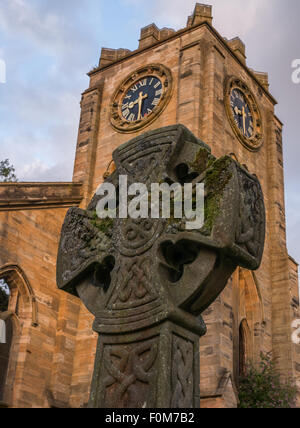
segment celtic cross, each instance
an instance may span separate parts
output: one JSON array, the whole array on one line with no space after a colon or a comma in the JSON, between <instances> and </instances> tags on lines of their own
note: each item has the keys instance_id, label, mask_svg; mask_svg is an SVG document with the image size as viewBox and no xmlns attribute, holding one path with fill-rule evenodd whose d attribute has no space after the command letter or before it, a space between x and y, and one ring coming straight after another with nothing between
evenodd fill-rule
<instances>
[{"instance_id":1,"label":"celtic cross","mask_svg":"<svg viewBox=\"0 0 300 428\"><path fill-rule=\"evenodd\" d=\"M184 218L156 219L99 219L96 210L99 196L95 195L86 210L71 208L68 212L62 229L57 268L57 280L59 288L80 297L95 319L93 327L99 336L89 407L97 408L188 408L199 407L199 338L207 332L201 315L214 301L223 290L237 266L255 270L260 266L264 246L265 230L265 212L262 192L258 179L228 155L216 160L209 148L181 124L146 133L119 147L112 155L117 169L106 181L117 186L121 175L128 177L128 184L143 183L149 188L152 183L205 183L205 221L200 230L186 230Z\"/></svg>"}]
</instances>

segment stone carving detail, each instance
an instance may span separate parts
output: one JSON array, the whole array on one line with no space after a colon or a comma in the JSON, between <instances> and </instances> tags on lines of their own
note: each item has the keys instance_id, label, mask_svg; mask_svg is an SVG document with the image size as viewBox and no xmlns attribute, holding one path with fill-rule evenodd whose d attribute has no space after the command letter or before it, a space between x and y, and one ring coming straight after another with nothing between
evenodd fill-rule
<instances>
[{"instance_id":1,"label":"stone carving detail","mask_svg":"<svg viewBox=\"0 0 300 428\"><path fill-rule=\"evenodd\" d=\"M197 335L197 339L207 332L201 315L220 294L237 266L255 270L260 266L263 252L265 233L265 216L263 196L259 181L228 155L216 160L209 147L181 125L177 125L149 132L136 138L121 146L112 154L116 169L106 180L118 189L120 176L127 176L128 185L135 183L144 183L149 189L152 183L205 183L205 222L202 228L197 230L186 230L186 219L129 219L100 220L95 213L99 197L95 194L86 211L74 208L69 211L63 225L57 265L57 280L59 288L80 297L95 318L93 329L100 334L98 354L90 403L91 407L108 405L113 407L142 406L151 402L154 406L192 407L199 399L195 379L200 365L194 355L194 343L189 334ZM149 330L161 327L161 332L157 332L159 344L157 349L150 340ZM165 328L170 325L181 328L181 333L174 338L171 330ZM120 345L108 345L101 338L124 338L116 341ZM98 392L99 386L106 378L106 398ZM127 339L137 334L137 339ZM158 393L164 387L165 394ZM163 378L169 372L170 378ZM100 403L96 398L101 396Z\"/></svg>"},{"instance_id":2,"label":"stone carving detail","mask_svg":"<svg viewBox=\"0 0 300 428\"><path fill-rule=\"evenodd\" d=\"M116 293L109 306L113 309L127 309L137 307L149 303L158 297L156 292L153 288L151 283L150 262L148 258L142 258L138 259L131 259L127 262L126 267L122 270L123 274L123 278L120 283L120 287L116 290Z\"/></svg>"},{"instance_id":3,"label":"stone carving detail","mask_svg":"<svg viewBox=\"0 0 300 428\"><path fill-rule=\"evenodd\" d=\"M60 244L61 254L61 260L64 265L64 270L61 281L63 283L68 283L79 272L83 270L92 263L93 260L99 260L99 254L106 252L109 246L110 240L105 234L101 233L94 227L90 217L86 213L86 212L77 208L70 208L62 229L62 239Z\"/></svg>"},{"instance_id":4,"label":"stone carving detail","mask_svg":"<svg viewBox=\"0 0 300 428\"><path fill-rule=\"evenodd\" d=\"M142 254L149 250L157 239L157 235L161 234L162 229L162 225L161 221L157 220L147 219L129 219L123 222L121 229L120 244L120 251L123 255L130 256L135 256L139 254Z\"/></svg>"},{"instance_id":5,"label":"stone carving detail","mask_svg":"<svg viewBox=\"0 0 300 428\"><path fill-rule=\"evenodd\" d=\"M261 239L264 234L262 232L264 228L264 219L261 214L264 210L263 201L261 198L261 193L259 185L257 181L253 180L247 172L241 169L238 170L241 195L240 222L237 231L237 236L236 240L237 244L243 247L254 257L261 256L258 251L261 251L262 246L257 244Z\"/></svg>"},{"instance_id":6,"label":"stone carving detail","mask_svg":"<svg viewBox=\"0 0 300 428\"><path fill-rule=\"evenodd\" d=\"M103 373L103 385L105 397L104 406L108 408L134 408L143 407L147 402L148 408L150 403L148 402L151 383L155 382L155 375L154 371L158 353L157 340L153 339L139 344L114 346L106 345L104 349L103 362L105 369Z\"/></svg>"},{"instance_id":7,"label":"stone carving detail","mask_svg":"<svg viewBox=\"0 0 300 428\"><path fill-rule=\"evenodd\" d=\"M194 361L194 354L193 343L178 336L174 336L173 339L172 380L172 397L171 408L193 408L194 379L193 377Z\"/></svg>"}]
</instances>

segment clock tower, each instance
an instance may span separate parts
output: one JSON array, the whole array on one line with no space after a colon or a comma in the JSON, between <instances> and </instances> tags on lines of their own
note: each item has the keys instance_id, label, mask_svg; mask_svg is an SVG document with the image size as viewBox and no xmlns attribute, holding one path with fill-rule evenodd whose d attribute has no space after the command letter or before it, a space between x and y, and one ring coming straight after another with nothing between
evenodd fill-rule
<instances>
[{"instance_id":1,"label":"clock tower","mask_svg":"<svg viewBox=\"0 0 300 428\"><path fill-rule=\"evenodd\" d=\"M282 124L275 114L276 101L269 91L268 74L251 70L246 63L245 45L238 37L228 41L212 27L212 7L197 3L193 14L189 17L185 28L177 32L168 28L159 29L154 23L142 29L138 49L134 51L102 48L99 66L89 73L90 86L82 95L81 114L74 172L74 182L83 182L84 196L81 206L85 208L107 172L112 169L112 153L117 147L144 132L175 124L183 124L199 138L210 146L215 157L230 155L261 180L267 212L267 235L262 267L254 273L240 268L230 280L226 289L204 316L208 329L208 334L200 340L201 377L200 382L202 407L237 407L236 389L239 375L244 370L246 362L258 363L261 352L272 352L277 361L278 368L283 378L291 373L296 381L300 381L300 354L291 340L293 319L299 318L299 305L297 264L289 257L286 246L282 143ZM83 364L81 369L83 374L86 370Z\"/></svg>"},{"instance_id":2,"label":"clock tower","mask_svg":"<svg viewBox=\"0 0 300 428\"><path fill-rule=\"evenodd\" d=\"M200 391L202 407L228 408L237 406L237 390L240 374L244 373L247 362L259 363L261 352L272 352L282 379L290 377L300 386L300 345L295 344L297 333L292 327L299 318L298 265L287 252L282 149L282 124L275 114L276 101L269 91L268 74L251 70L246 62L245 44L238 38L226 40L212 26L212 6L196 4L193 14L188 18L186 27L178 31L167 28L159 29L154 23L142 29L138 49L134 51L123 49L102 49L99 65L89 73L90 86L82 95L80 120L73 179L73 183L0 183L0 288L10 291L5 296L4 312L0 311L1 326L6 329L6 344L0 344L0 407L85 407L88 402L98 335L92 331L93 318L78 298L58 289L56 279L56 259L62 225L69 207L86 208L100 183L113 171L112 152L121 145L145 132L176 124L183 124L197 137L210 146L215 157L230 155L260 181L265 199L266 213L266 243L261 267L254 272L239 268L230 279L224 291L203 315L209 331L200 341ZM248 227L246 214L239 235L244 236L251 254L251 235L256 233Z\"/></svg>"}]
</instances>

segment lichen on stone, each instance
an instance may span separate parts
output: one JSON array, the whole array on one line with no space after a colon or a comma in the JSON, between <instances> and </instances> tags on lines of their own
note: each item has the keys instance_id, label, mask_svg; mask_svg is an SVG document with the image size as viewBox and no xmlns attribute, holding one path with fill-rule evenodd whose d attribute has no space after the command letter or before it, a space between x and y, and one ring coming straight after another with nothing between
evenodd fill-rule
<instances>
[{"instance_id":1,"label":"lichen on stone","mask_svg":"<svg viewBox=\"0 0 300 428\"><path fill-rule=\"evenodd\" d=\"M214 156L212 156L208 150L204 148L200 148L195 157L194 161L189 164L191 170L200 174L204 172L206 169L210 167L215 160Z\"/></svg>"},{"instance_id":2,"label":"lichen on stone","mask_svg":"<svg viewBox=\"0 0 300 428\"><path fill-rule=\"evenodd\" d=\"M114 220L110 218L102 219L99 218L96 211L95 210L92 214L91 224L101 232L107 236L110 237L112 237L113 231Z\"/></svg>"},{"instance_id":3,"label":"lichen on stone","mask_svg":"<svg viewBox=\"0 0 300 428\"><path fill-rule=\"evenodd\" d=\"M228 168L232 162L232 159L227 156L224 156L218 160L214 161L211 166L206 173L206 176L204 181L205 185L206 198L205 199L205 222L201 232L206 235L211 233L216 219L220 212L220 208L223 192L226 186L232 177L232 174Z\"/></svg>"}]
</instances>

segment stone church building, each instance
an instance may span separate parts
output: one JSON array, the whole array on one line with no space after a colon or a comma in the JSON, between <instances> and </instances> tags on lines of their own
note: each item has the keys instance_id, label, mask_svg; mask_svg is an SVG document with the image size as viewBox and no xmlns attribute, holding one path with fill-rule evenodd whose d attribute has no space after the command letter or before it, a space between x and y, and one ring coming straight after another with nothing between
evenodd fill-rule
<instances>
[{"instance_id":1,"label":"stone church building","mask_svg":"<svg viewBox=\"0 0 300 428\"><path fill-rule=\"evenodd\" d=\"M255 273L238 268L219 298L203 315L209 331L200 341L200 385L201 407L228 408L237 406L237 381L247 361L258 362L261 352L272 352L282 377L293 376L300 386L300 348L291 340L293 320L299 318L298 265L287 253L282 146L282 124L274 112L276 101L269 91L268 74L249 69L246 61L245 44L237 37L228 41L213 28L211 6L196 4L194 12L188 19L186 27L178 31L167 28L159 29L154 23L142 29L138 49L134 51L123 49L102 49L99 65L89 73L90 86L82 95L80 120L73 179L71 183L16 183L0 185L0 278L10 287L9 302L0 315L6 326L6 344L0 344L0 401L2 407L67 408L85 407L88 401L96 348L97 336L92 330L93 319L79 299L59 290L56 283L56 258L62 223L69 207L86 208L97 187L111 168L112 152L120 145L146 131L181 123L211 147L215 157L230 155L260 180L265 198L267 221L266 242L262 265ZM163 85L156 93L151 108L141 117L132 118L133 103L123 101L127 88L142 87L148 75Z\"/></svg>"}]
</instances>

